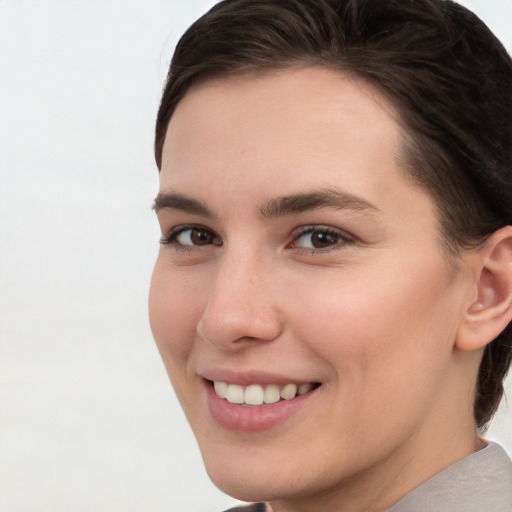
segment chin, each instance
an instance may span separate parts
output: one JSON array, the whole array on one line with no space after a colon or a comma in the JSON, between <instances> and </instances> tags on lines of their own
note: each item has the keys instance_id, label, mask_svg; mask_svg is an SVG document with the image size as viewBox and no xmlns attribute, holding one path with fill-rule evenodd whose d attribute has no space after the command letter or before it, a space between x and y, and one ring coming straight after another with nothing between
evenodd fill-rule
<instances>
[{"instance_id":1,"label":"chin","mask_svg":"<svg viewBox=\"0 0 512 512\"><path fill-rule=\"evenodd\" d=\"M270 502L274 500L288 499L293 500L315 495L334 485L339 476L333 468L323 468L323 461L311 460L311 454L307 454L300 449L295 458L287 447L281 450L260 445L259 449L248 445L245 449L231 450L224 445L223 455L213 450L203 453L203 458L207 472L213 484L226 494L238 500L248 502Z\"/></svg>"},{"instance_id":2,"label":"chin","mask_svg":"<svg viewBox=\"0 0 512 512\"><path fill-rule=\"evenodd\" d=\"M269 501L277 496L282 497L284 493L279 483L265 475L259 474L253 470L243 471L226 466L222 468L218 468L219 464L206 465L207 472L214 485L226 494L240 501L251 502ZM289 488L290 484L288 481L287 485Z\"/></svg>"},{"instance_id":3,"label":"chin","mask_svg":"<svg viewBox=\"0 0 512 512\"><path fill-rule=\"evenodd\" d=\"M290 478L290 471L280 465L270 454L263 456L263 452L251 456L243 452L235 456L203 455L207 473L214 485L226 494L236 499L247 502L269 501L278 498L282 498L290 494L294 494L294 488L300 486L300 481Z\"/></svg>"}]
</instances>

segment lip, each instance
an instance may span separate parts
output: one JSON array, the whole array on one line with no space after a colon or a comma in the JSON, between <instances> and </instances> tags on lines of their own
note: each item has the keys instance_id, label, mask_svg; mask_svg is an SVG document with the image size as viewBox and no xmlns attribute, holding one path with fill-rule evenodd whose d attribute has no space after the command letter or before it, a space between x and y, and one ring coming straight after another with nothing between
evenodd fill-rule
<instances>
[{"instance_id":1,"label":"lip","mask_svg":"<svg viewBox=\"0 0 512 512\"><path fill-rule=\"evenodd\" d=\"M231 384L236 384L242 386L248 386L252 384L259 384L263 386L272 384L283 385L290 383L299 385L318 381L314 379L310 380L298 379L294 377L281 375L263 371L248 370L243 372L239 372L226 369L211 369L198 372L198 375L204 379L210 381L225 382Z\"/></svg>"},{"instance_id":2,"label":"lip","mask_svg":"<svg viewBox=\"0 0 512 512\"><path fill-rule=\"evenodd\" d=\"M303 395L297 396L290 400L284 400L271 404L252 407L243 407L229 402L216 395L212 384L213 380L246 386L254 383L264 385L269 384L304 383L309 381L298 381L292 378L278 377L274 375L257 373L252 378L249 372L242 375L231 372L208 372L209 378L203 377L204 388L206 393L206 399L209 411L215 422L226 430L237 432L253 433L267 431L279 426L302 414L308 407L311 399L317 392L320 386ZM216 378L211 378L213 373L217 373Z\"/></svg>"}]
</instances>

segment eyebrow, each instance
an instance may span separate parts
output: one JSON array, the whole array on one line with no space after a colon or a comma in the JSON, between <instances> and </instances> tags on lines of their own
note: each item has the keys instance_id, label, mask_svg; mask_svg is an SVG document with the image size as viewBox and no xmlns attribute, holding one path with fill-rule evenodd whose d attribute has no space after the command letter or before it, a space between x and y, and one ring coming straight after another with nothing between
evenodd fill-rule
<instances>
[{"instance_id":1,"label":"eyebrow","mask_svg":"<svg viewBox=\"0 0 512 512\"><path fill-rule=\"evenodd\" d=\"M279 197L272 199L264 206L260 210L261 214L267 218L272 218L324 208L332 208L342 210L364 211L377 212L381 211L376 206L362 198L345 192L333 189L322 189L322 190Z\"/></svg>"},{"instance_id":2,"label":"eyebrow","mask_svg":"<svg viewBox=\"0 0 512 512\"><path fill-rule=\"evenodd\" d=\"M340 210L379 212L380 211L376 206L362 198L345 192L333 189L324 189L306 193L300 193L277 197L270 200L259 209L261 215L266 218L282 217L296 213L300 213L323 208L332 208ZM209 217L215 217L213 213L203 202L177 192L159 192L153 203L153 209L157 212L163 209L171 209Z\"/></svg>"},{"instance_id":3,"label":"eyebrow","mask_svg":"<svg viewBox=\"0 0 512 512\"><path fill-rule=\"evenodd\" d=\"M153 204L153 209L156 213L163 209L168 209L179 210L188 213L200 215L208 217L213 217L214 215L204 203L200 201L176 192L161 193L163 192L157 194Z\"/></svg>"}]
</instances>

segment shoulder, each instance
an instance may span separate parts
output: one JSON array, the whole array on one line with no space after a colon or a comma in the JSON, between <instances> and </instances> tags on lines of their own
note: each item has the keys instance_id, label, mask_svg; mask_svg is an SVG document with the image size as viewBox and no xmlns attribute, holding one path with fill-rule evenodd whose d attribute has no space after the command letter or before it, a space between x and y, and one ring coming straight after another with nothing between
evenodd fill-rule
<instances>
[{"instance_id":1,"label":"shoulder","mask_svg":"<svg viewBox=\"0 0 512 512\"><path fill-rule=\"evenodd\" d=\"M242 506L238 506L230 509L224 512L269 512L265 503L254 503L254 504Z\"/></svg>"}]
</instances>

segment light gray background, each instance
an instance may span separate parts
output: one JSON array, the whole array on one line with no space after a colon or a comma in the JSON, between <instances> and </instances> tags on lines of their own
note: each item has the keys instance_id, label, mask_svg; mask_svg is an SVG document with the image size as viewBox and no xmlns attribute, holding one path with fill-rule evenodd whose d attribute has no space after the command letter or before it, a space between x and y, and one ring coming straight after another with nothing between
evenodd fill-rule
<instances>
[{"instance_id":1,"label":"light gray background","mask_svg":"<svg viewBox=\"0 0 512 512\"><path fill-rule=\"evenodd\" d=\"M164 511L219 511L235 503L209 484L196 447L165 374L148 327L146 299L152 264L158 248L158 229L150 207L158 186L152 151L154 117L173 45L187 26L213 2L205 0L0 0L0 503L1 512ZM467 0L463 3L475 9L512 50L512 0ZM504 404L489 434L512 452L512 407ZM508 380L508 394L512 397L512 382Z\"/></svg>"}]
</instances>

